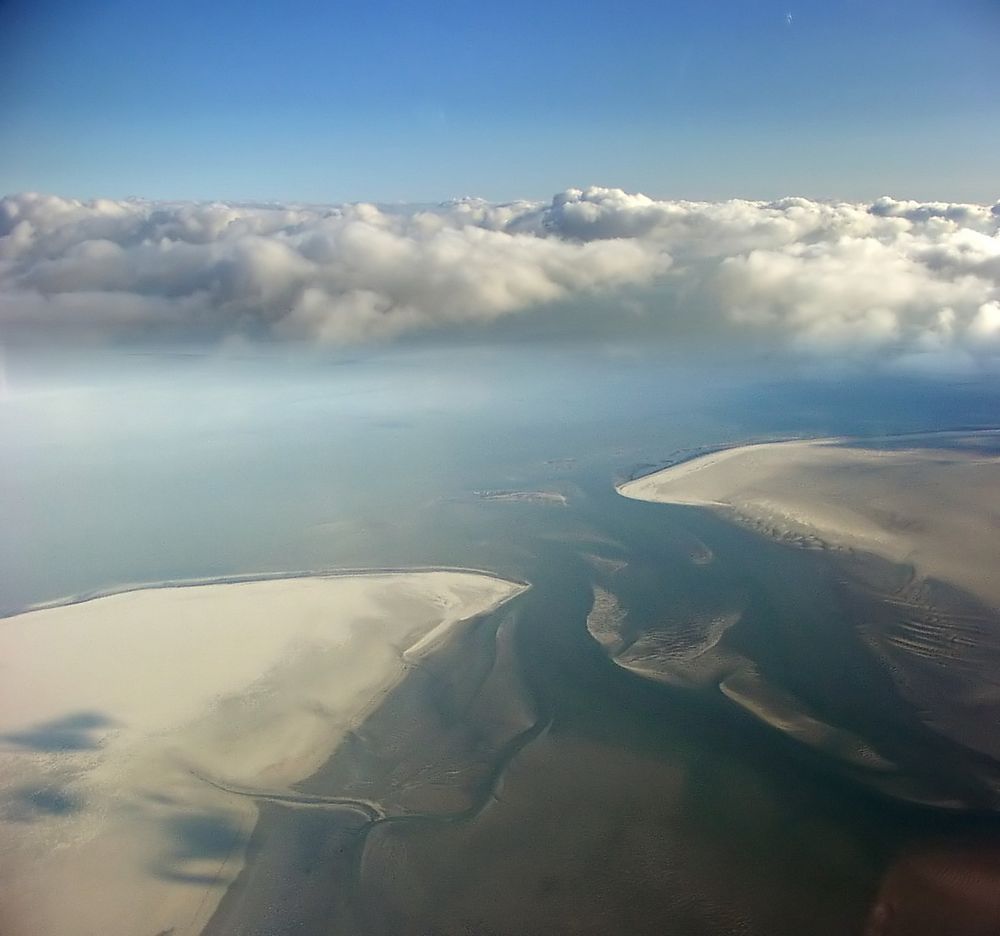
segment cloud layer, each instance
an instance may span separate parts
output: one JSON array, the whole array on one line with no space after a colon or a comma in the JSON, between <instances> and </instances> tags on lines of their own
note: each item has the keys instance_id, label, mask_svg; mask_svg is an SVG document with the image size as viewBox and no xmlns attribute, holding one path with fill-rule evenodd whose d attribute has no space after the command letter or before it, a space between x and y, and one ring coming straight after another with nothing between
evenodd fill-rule
<instances>
[{"instance_id":1,"label":"cloud layer","mask_svg":"<svg viewBox=\"0 0 1000 936\"><path fill-rule=\"evenodd\" d=\"M883 197L873 204L821 203L795 197L768 203L659 201L613 188L564 191L548 203L493 204L470 198L428 208L381 208L363 203L331 207L168 203L99 200L84 202L33 193L0 199L0 325L8 335L27 334L50 339L165 334L222 338L234 334L315 340L337 344L383 339L430 329L476 329L507 317L559 316L559 327L573 335L575 306L595 309L606 334L626 338L636 322L667 339L697 318L716 334L749 335L812 355L879 354L883 359L930 367L993 362L1000 353L1000 206L905 202Z\"/></svg>"}]
</instances>

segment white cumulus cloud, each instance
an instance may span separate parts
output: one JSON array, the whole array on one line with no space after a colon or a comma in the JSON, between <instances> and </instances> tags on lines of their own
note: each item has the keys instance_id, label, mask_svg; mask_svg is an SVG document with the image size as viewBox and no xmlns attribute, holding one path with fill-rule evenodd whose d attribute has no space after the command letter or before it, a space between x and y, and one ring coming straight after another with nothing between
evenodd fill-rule
<instances>
[{"instance_id":1,"label":"white cumulus cloud","mask_svg":"<svg viewBox=\"0 0 1000 936\"><path fill-rule=\"evenodd\" d=\"M640 321L645 332L669 340L699 320L717 336L754 337L813 356L872 355L903 360L959 360L991 366L1000 351L1000 206L900 201L885 197L871 204L828 203L793 197L771 202L736 200L718 203L658 200L614 188L569 189L547 202L491 203L471 198L427 207L237 205L98 200L86 202L34 193L0 199L0 328L44 339L162 334L222 337L237 334L349 344L432 330L474 329L509 317L517 323L548 315L570 336L588 312L588 328L623 339Z\"/></svg>"}]
</instances>

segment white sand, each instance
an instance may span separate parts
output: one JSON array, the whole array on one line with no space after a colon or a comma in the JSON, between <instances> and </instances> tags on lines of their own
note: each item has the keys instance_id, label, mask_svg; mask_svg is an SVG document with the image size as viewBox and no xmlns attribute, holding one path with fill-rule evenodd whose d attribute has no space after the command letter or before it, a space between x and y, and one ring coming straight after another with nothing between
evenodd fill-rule
<instances>
[{"instance_id":1,"label":"white sand","mask_svg":"<svg viewBox=\"0 0 1000 936\"><path fill-rule=\"evenodd\" d=\"M404 674L409 659L429 653L457 623L491 609L523 590L521 585L472 572L431 571L298 578L138 590L0 619L0 931L11 936L182 934L199 932L241 866L243 846L257 815L252 800L222 792L199 777L230 785L280 791L318 769L343 737Z\"/></svg>"},{"instance_id":2,"label":"white sand","mask_svg":"<svg viewBox=\"0 0 1000 936\"><path fill-rule=\"evenodd\" d=\"M836 439L743 446L709 454L619 486L620 494L637 500L706 506L734 517L769 535L805 545L825 544L837 548L867 551L914 567L918 576L937 578L967 590L992 607L1000 607L1000 576L996 570L1000 551L1000 458L965 448L952 450L921 448L882 450L846 446Z\"/></svg>"}]
</instances>

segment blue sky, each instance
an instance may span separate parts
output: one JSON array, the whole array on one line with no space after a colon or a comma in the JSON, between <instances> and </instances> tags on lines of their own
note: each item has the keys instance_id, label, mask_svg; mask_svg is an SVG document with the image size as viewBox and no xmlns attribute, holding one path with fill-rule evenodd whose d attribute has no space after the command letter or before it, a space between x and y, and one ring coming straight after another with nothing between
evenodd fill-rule
<instances>
[{"instance_id":1,"label":"blue sky","mask_svg":"<svg viewBox=\"0 0 1000 936\"><path fill-rule=\"evenodd\" d=\"M190 2L6 0L0 8L0 192L38 190L76 196L214 199L432 201L470 193L492 199L544 197L569 186L610 185L670 198L772 197L793 193L822 198L869 199L883 193L926 199L994 201L1000 194L1000 8L996 0L883 0L660 2L306 2Z\"/></svg>"}]
</instances>

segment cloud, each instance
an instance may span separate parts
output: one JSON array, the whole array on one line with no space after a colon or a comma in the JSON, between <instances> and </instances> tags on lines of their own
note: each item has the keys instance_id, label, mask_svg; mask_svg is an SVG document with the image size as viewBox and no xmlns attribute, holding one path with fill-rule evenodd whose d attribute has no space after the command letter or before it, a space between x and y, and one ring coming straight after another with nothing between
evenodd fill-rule
<instances>
[{"instance_id":1,"label":"cloud","mask_svg":"<svg viewBox=\"0 0 1000 936\"><path fill-rule=\"evenodd\" d=\"M614 188L569 189L547 202L492 203L468 198L431 207L311 206L159 203L137 200L84 202L32 193L0 199L0 324L5 332L51 339L159 334L219 337L242 335L348 344L429 331L482 329L508 319L506 331L546 316L569 336L588 318L588 331L626 339L635 327L670 341L698 319L715 334L746 341L749 336L804 354L993 363L1000 349L1000 206L899 201L886 197L867 205L788 198L772 202L736 200L718 203L658 200Z\"/></svg>"},{"instance_id":2,"label":"cloud","mask_svg":"<svg viewBox=\"0 0 1000 936\"><path fill-rule=\"evenodd\" d=\"M49 196L21 195L0 201L0 316L7 327L58 329L184 328L218 334L244 332L345 342L387 337L417 329L481 323L576 295L654 279L669 266L670 257L655 243L635 238L603 243L586 243L507 229L528 207L461 202L432 211L390 212L365 204L325 208L244 207L221 205L164 205L134 201L82 203Z\"/></svg>"}]
</instances>

